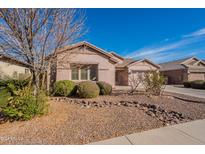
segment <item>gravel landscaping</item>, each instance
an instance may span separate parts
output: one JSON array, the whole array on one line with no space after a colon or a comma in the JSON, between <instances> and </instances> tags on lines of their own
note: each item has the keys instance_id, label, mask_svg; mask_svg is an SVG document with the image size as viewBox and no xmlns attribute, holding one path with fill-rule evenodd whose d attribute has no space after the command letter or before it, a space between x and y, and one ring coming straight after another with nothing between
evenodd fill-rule
<instances>
[{"instance_id":1,"label":"gravel landscaping","mask_svg":"<svg viewBox=\"0 0 205 154\"><path fill-rule=\"evenodd\" d=\"M205 119L205 100L182 95L175 95L171 93L167 93L163 96L154 96L148 97L141 94L130 95L124 94L109 96L103 96L93 99L83 99L56 97L51 98L50 105L50 110L47 116L37 117L29 121L8 122L0 125L0 144L84 144L132 133L139 132L160 127L166 126L198 119Z\"/></svg>"}]
</instances>

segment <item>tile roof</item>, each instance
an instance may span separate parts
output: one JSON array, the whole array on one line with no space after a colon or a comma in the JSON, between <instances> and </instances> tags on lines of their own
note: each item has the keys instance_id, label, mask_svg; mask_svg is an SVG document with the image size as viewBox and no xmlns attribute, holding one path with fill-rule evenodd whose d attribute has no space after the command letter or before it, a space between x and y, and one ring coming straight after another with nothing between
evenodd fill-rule
<instances>
[{"instance_id":1,"label":"tile roof","mask_svg":"<svg viewBox=\"0 0 205 154\"><path fill-rule=\"evenodd\" d=\"M193 57L189 57L187 58L181 59L173 61L162 63L158 64L162 67L161 68L160 70L163 71L168 70L172 70L185 69L185 66L180 63L182 63L187 60Z\"/></svg>"},{"instance_id":2,"label":"tile roof","mask_svg":"<svg viewBox=\"0 0 205 154\"><path fill-rule=\"evenodd\" d=\"M139 61L131 58L125 58L123 62L123 63L118 64L115 66L120 67L124 67L134 62Z\"/></svg>"},{"instance_id":3,"label":"tile roof","mask_svg":"<svg viewBox=\"0 0 205 154\"><path fill-rule=\"evenodd\" d=\"M29 67L31 65L25 62L23 62L17 59L10 56L4 54L0 54L0 60L3 59L5 59L16 63L22 65L26 67Z\"/></svg>"},{"instance_id":4,"label":"tile roof","mask_svg":"<svg viewBox=\"0 0 205 154\"><path fill-rule=\"evenodd\" d=\"M126 59L124 58L118 54L112 51L113 52L109 52L110 55L118 58L122 60Z\"/></svg>"}]
</instances>

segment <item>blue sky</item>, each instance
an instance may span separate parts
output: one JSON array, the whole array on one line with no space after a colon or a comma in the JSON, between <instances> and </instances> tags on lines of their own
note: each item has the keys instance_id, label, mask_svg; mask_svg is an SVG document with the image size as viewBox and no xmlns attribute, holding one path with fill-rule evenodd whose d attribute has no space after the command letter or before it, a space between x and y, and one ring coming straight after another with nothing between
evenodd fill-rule
<instances>
[{"instance_id":1,"label":"blue sky","mask_svg":"<svg viewBox=\"0 0 205 154\"><path fill-rule=\"evenodd\" d=\"M94 44L95 45L108 51L114 51L119 54L123 56L138 59L144 58L148 58L158 63L173 60L187 57L194 56L205 59L205 9L86 9L86 17L87 15L86 25L88 28L88 33L82 39Z\"/></svg>"}]
</instances>

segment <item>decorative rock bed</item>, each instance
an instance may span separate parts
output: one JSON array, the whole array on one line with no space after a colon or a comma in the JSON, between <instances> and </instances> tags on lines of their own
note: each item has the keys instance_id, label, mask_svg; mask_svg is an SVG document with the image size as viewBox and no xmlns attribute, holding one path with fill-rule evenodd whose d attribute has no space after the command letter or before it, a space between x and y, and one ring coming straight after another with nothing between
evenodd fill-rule
<instances>
[{"instance_id":1,"label":"decorative rock bed","mask_svg":"<svg viewBox=\"0 0 205 154\"><path fill-rule=\"evenodd\" d=\"M177 124L179 123L191 121L192 119L189 117L184 116L183 114L175 111L168 111L157 105L153 105L145 103L141 103L137 101L97 101L81 99L75 99L63 97L53 97L55 98L51 98L51 100L58 101L67 101L65 102L81 105L82 108L88 108L93 107L97 108L108 107L118 106L118 107L122 106L127 107L134 107L140 110L142 110L148 115L158 119L158 120L162 121L164 125Z\"/></svg>"}]
</instances>

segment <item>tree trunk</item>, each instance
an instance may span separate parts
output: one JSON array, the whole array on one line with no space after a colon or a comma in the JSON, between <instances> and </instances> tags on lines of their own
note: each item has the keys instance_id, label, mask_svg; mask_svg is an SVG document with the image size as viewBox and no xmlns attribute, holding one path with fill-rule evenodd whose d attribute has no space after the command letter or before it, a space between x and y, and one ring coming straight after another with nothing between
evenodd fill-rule
<instances>
[{"instance_id":1,"label":"tree trunk","mask_svg":"<svg viewBox=\"0 0 205 154\"><path fill-rule=\"evenodd\" d=\"M32 70L32 85L34 89L34 95L36 96L38 92L39 88L39 80L40 82L39 77L36 72L37 71Z\"/></svg>"},{"instance_id":2,"label":"tree trunk","mask_svg":"<svg viewBox=\"0 0 205 154\"><path fill-rule=\"evenodd\" d=\"M46 74L47 73L43 73L42 76L41 81L42 79L41 84L41 89L45 90L46 86L45 87Z\"/></svg>"}]
</instances>

